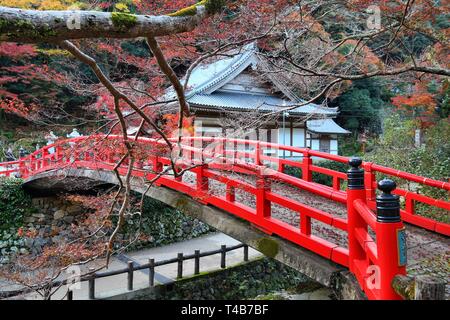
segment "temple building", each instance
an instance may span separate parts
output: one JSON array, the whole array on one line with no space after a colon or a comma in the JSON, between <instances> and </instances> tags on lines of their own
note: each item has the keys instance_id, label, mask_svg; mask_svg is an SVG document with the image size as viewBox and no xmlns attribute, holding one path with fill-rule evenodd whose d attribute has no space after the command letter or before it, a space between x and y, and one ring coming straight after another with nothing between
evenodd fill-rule
<instances>
[{"instance_id":1,"label":"temple building","mask_svg":"<svg viewBox=\"0 0 450 320\"><path fill-rule=\"evenodd\" d=\"M337 116L338 112L337 108L329 108L314 104L310 104L287 111L276 113L283 107L303 102L284 82L282 77L266 72L264 61L258 54L256 44L249 44L233 54L229 54L214 61L202 64L193 69L188 82L186 96L191 111L195 116L195 135L210 136L224 135L270 142L298 147L308 147L312 149L334 154L338 154L338 135L351 133L335 123L333 119ZM168 92L167 97L174 97L174 92ZM290 157L294 155L286 153L280 156ZM278 152L267 150L267 152Z\"/></svg>"}]
</instances>

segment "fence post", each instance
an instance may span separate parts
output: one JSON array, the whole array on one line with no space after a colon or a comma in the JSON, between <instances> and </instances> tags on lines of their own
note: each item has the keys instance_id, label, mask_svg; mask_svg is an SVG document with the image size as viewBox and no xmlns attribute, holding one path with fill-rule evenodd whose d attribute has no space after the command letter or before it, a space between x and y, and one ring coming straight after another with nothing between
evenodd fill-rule
<instances>
[{"instance_id":1,"label":"fence post","mask_svg":"<svg viewBox=\"0 0 450 320\"><path fill-rule=\"evenodd\" d=\"M149 286L152 287L154 286L155 268L155 261L152 257L150 260L149 258Z\"/></svg>"},{"instance_id":2,"label":"fence post","mask_svg":"<svg viewBox=\"0 0 450 320\"><path fill-rule=\"evenodd\" d=\"M20 177L24 178L25 174L25 163L26 163L24 159L20 159L19 162L19 173Z\"/></svg>"},{"instance_id":3,"label":"fence post","mask_svg":"<svg viewBox=\"0 0 450 320\"><path fill-rule=\"evenodd\" d=\"M177 278L180 279L183 277L183 253L178 253L177 257L178 261L178 267L177 274Z\"/></svg>"},{"instance_id":4,"label":"fence post","mask_svg":"<svg viewBox=\"0 0 450 320\"><path fill-rule=\"evenodd\" d=\"M131 291L133 290L133 278L134 272L133 263L132 261L128 261L127 263L128 269L128 278L127 276L128 284L127 288L130 292Z\"/></svg>"},{"instance_id":5,"label":"fence post","mask_svg":"<svg viewBox=\"0 0 450 320\"><path fill-rule=\"evenodd\" d=\"M248 261L249 259L249 252L248 248L249 249L248 245L244 245L244 261Z\"/></svg>"},{"instance_id":6,"label":"fence post","mask_svg":"<svg viewBox=\"0 0 450 320\"><path fill-rule=\"evenodd\" d=\"M194 256L195 254L194 263L194 274L197 275L200 273L200 250L195 250Z\"/></svg>"},{"instance_id":7,"label":"fence post","mask_svg":"<svg viewBox=\"0 0 450 320\"><path fill-rule=\"evenodd\" d=\"M69 289L67 293L67 300L73 300L73 291Z\"/></svg>"},{"instance_id":8,"label":"fence post","mask_svg":"<svg viewBox=\"0 0 450 320\"><path fill-rule=\"evenodd\" d=\"M347 196L347 208L348 230L349 265L350 271L354 273L355 269L354 260L363 260L366 254L364 250L360 245L356 237L356 228L367 228L366 223L356 210L354 207L353 202L358 199L365 199L364 176L364 170L360 168L362 161L359 157L352 157L349 161L350 168L347 172L348 181Z\"/></svg>"},{"instance_id":9,"label":"fence post","mask_svg":"<svg viewBox=\"0 0 450 320\"><path fill-rule=\"evenodd\" d=\"M224 269L226 268L226 245L222 245L221 248L221 268Z\"/></svg>"},{"instance_id":10,"label":"fence post","mask_svg":"<svg viewBox=\"0 0 450 320\"><path fill-rule=\"evenodd\" d=\"M95 300L95 274L93 271L95 270L92 268L90 268L89 271L91 274L89 278L88 283L89 299L93 300L94 298Z\"/></svg>"},{"instance_id":11,"label":"fence post","mask_svg":"<svg viewBox=\"0 0 450 320\"><path fill-rule=\"evenodd\" d=\"M384 179L378 183L378 189L382 191L382 194L376 198L377 216L376 236L378 260L378 265L380 273L379 277L380 289L380 299L402 299L402 297L396 293L392 286L392 281L396 275L406 275L407 254L405 229L401 220L400 213L400 205L399 196L390 194L396 187L395 181Z\"/></svg>"}]
</instances>

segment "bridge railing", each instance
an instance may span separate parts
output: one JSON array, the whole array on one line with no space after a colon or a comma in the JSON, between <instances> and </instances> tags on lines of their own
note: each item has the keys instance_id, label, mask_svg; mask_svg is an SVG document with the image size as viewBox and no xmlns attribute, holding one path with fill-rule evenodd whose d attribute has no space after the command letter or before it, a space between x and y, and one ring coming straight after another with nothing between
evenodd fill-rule
<instances>
[{"instance_id":1,"label":"bridge railing","mask_svg":"<svg viewBox=\"0 0 450 320\"><path fill-rule=\"evenodd\" d=\"M376 214L369 208L366 198L366 189L364 185L364 171L360 166L363 162L358 158L353 158L349 161L352 167L348 172L347 206L349 254L349 269L356 277L361 287L370 299L401 299L392 286L393 279L399 275L406 275L407 253L405 229L400 217L400 209L399 196L391 194L397 185L391 180L384 179L378 183L378 187L383 193L376 198Z\"/></svg>"},{"instance_id":2,"label":"bridge railing","mask_svg":"<svg viewBox=\"0 0 450 320\"><path fill-rule=\"evenodd\" d=\"M252 170L243 169L242 163L267 166L279 172L270 172L273 178L283 180L310 191L342 203L346 203L347 192L341 188L342 181L347 180L346 173L321 167L320 162L312 163L312 157L342 163L348 163L349 158L303 148L279 145L267 142L217 137L182 137L182 143L184 161L195 159L201 162L213 158L221 157L226 160L221 163L214 161L209 163L208 168L224 168L225 164L241 162L241 168L234 167L244 173L252 173ZM79 146L89 140L98 139L99 143L105 140L119 140L118 136L110 135L106 137L100 136L83 137L59 141L53 145L46 146L26 157L17 161L3 164L3 170L0 175L11 176L18 173L24 178L31 172L38 172L50 167L64 164L68 165L75 160L80 161L92 161L108 163L119 160L121 156L111 157L115 150L110 154L105 153L101 156L93 153L89 146L83 150L78 150ZM416 203L421 203L437 210L450 211L450 202L421 194L419 192L398 188L393 192L403 198L404 206L401 210L402 219L406 222L446 235L450 235L450 224L425 217L416 213ZM377 174L400 178L404 181L434 188L438 190L450 191L450 183L423 177L378 165L370 162L363 162L367 202L371 208L375 209L375 199ZM331 187L314 182L311 175L315 172L330 176L333 182ZM293 179L284 174L287 165L301 169L302 174L301 179ZM272 150L278 155L283 151L298 156L298 160L287 159L268 155L267 150ZM144 144L152 144L163 148L165 144L160 140L139 137L138 142ZM172 143L176 143L178 139L171 139ZM300 181L313 182L314 184L304 183ZM168 165L171 161L165 161L164 165ZM163 165L160 160L156 165Z\"/></svg>"},{"instance_id":3,"label":"bridge railing","mask_svg":"<svg viewBox=\"0 0 450 320\"><path fill-rule=\"evenodd\" d=\"M206 143L217 153L222 153L224 157L231 160L238 159L260 165L268 166L277 170L280 174L271 174L275 178L280 178L285 181L289 179L284 175L286 165L301 169L302 174L301 180L315 183L315 185L307 184L300 185L299 181L289 181L306 189L345 204L347 195L340 184L347 179L346 173L321 167L319 162L313 163L312 158L327 160L347 164L350 158L302 148L279 145L267 142L215 137L183 137L184 146L191 146L202 147ZM398 188L393 192L403 198L404 206L401 210L402 219L406 222L446 235L450 235L450 224L441 222L417 214L415 208L418 202L440 210L450 210L450 202L421 194L418 190L413 191ZM377 180L377 174L386 176L399 178L406 183L413 183L434 188L437 190L450 191L450 183L432 179L389 168L369 162L363 162L364 176L366 188L366 197L371 208L375 209L375 200ZM312 180L314 171L332 178L332 186L320 185ZM287 159L267 155L266 150L275 150L275 154L279 155L282 150L298 156L298 160Z\"/></svg>"}]
</instances>

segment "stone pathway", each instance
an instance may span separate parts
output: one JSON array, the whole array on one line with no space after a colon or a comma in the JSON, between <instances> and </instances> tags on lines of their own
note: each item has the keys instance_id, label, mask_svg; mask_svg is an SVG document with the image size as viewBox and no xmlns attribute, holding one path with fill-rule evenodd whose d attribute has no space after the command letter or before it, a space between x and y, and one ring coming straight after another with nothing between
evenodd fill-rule
<instances>
[{"instance_id":1,"label":"stone pathway","mask_svg":"<svg viewBox=\"0 0 450 320\"><path fill-rule=\"evenodd\" d=\"M201 250L203 252L220 249L221 245L226 245L229 247L239 244L240 242L222 233L212 233L198 238L165 246L147 249L126 253L119 257L115 256L111 261L108 270L102 270L101 272L123 269L127 265L127 261L132 261L136 264L147 264L149 258L153 258L158 261L175 258L179 252L185 255L193 254L195 250ZM96 297L106 297L113 294L126 291L127 281L127 274L122 274L98 279L95 280L95 289ZM177 274L177 263L156 267L155 283L169 283L175 281ZM212 256L204 257L200 259L200 272L210 271L220 269L220 253ZM134 272L134 289L139 289L148 287L148 270L141 270ZM227 266L236 265L243 262L243 249L239 249L227 252L226 261ZM74 300L80 300L88 299L88 282L81 282L81 288L74 290ZM194 274L194 260L184 261L183 268L183 276L190 276ZM52 299L57 300L62 299L66 292L67 287L63 287L56 292ZM263 256L262 254L249 247L249 261ZM40 296L34 292L21 297L30 300L39 300ZM82 272L86 272L89 267L97 267L102 265L103 261L97 261L84 267ZM7 290L4 285L3 290ZM63 275L61 279L66 278Z\"/></svg>"}]
</instances>

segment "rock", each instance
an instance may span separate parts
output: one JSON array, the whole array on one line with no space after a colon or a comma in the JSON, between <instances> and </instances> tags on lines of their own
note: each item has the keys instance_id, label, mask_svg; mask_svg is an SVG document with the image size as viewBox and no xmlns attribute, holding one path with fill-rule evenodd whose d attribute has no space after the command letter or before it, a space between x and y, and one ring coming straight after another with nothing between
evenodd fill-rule
<instances>
[{"instance_id":1,"label":"rock","mask_svg":"<svg viewBox=\"0 0 450 320\"><path fill-rule=\"evenodd\" d=\"M42 213L38 213L36 214L32 214L32 218L33 217L40 219L45 219L45 215Z\"/></svg>"},{"instance_id":2,"label":"rock","mask_svg":"<svg viewBox=\"0 0 450 320\"><path fill-rule=\"evenodd\" d=\"M63 218L66 214L67 213L63 210L58 210L54 213L53 218L55 220L59 220Z\"/></svg>"},{"instance_id":3,"label":"rock","mask_svg":"<svg viewBox=\"0 0 450 320\"><path fill-rule=\"evenodd\" d=\"M55 225L52 225L51 230L51 234L54 235L59 233L60 232L60 228Z\"/></svg>"},{"instance_id":4,"label":"rock","mask_svg":"<svg viewBox=\"0 0 450 320\"><path fill-rule=\"evenodd\" d=\"M52 228L49 226L44 226L44 233L45 235L49 235L52 231Z\"/></svg>"},{"instance_id":5,"label":"rock","mask_svg":"<svg viewBox=\"0 0 450 320\"><path fill-rule=\"evenodd\" d=\"M74 218L73 216L66 216L62 219L67 223L69 223L69 224L73 222Z\"/></svg>"},{"instance_id":6,"label":"rock","mask_svg":"<svg viewBox=\"0 0 450 320\"><path fill-rule=\"evenodd\" d=\"M26 217L25 219L24 217L24 222L27 223L33 223L37 220L33 217Z\"/></svg>"},{"instance_id":7,"label":"rock","mask_svg":"<svg viewBox=\"0 0 450 320\"><path fill-rule=\"evenodd\" d=\"M66 210L69 214L73 215L78 214L83 212L83 208L81 206L77 205L72 205L68 206Z\"/></svg>"}]
</instances>

